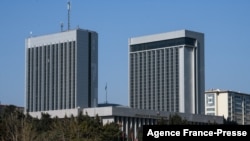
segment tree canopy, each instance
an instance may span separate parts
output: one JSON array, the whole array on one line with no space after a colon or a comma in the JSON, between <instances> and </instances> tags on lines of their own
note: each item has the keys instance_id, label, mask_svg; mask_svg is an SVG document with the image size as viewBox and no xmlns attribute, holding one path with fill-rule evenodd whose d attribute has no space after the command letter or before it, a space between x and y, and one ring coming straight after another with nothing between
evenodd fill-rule
<instances>
[{"instance_id":1,"label":"tree canopy","mask_svg":"<svg viewBox=\"0 0 250 141\"><path fill-rule=\"evenodd\" d=\"M72 117L74 116L69 117L65 116L64 118L51 118L49 114L42 113L40 119L34 118L27 114L26 115L21 112L17 110L12 106L7 106L0 117L0 140L7 141L56 141L54 140L61 141L111 141L116 140L120 137L120 133L119 126L115 123L112 122L107 124L103 125L99 116L92 118L87 115L83 115L82 113L77 117Z\"/></svg>"}]
</instances>

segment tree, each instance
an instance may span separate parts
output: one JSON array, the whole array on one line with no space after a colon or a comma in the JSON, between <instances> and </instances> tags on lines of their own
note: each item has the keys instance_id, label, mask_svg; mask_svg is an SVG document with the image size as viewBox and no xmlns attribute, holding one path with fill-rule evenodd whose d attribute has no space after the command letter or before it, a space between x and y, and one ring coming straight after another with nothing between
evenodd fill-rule
<instances>
[{"instance_id":1,"label":"tree","mask_svg":"<svg viewBox=\"0 0 250 141\"><path fill-rule=\"evenodd\" d=\"M121 132L119 128L119 125L117 123L111 122L112 123L108 123L103 126L103 130L101 136L101 140L104 141L116 141L120 138Z\"/></svg>"},{"instance_id":2,"label":"tree","mask_svg":"<svg viewBox=\"0 0 250 141\"><path fill-rule=\"evenodd\" d=\"M230 118L225 119L225 116L223 119L223 123L229 125L237 125L238 123L236 121L232 120L230 120Z\"/></svg>"},{"instance_id":3,"label":"tree","mask_svg":"<svg viewBox=\"0 0 250 141\"><path fill-rule=\"evenodd\" d=\"M21 133L22 137L21 139L24 141L34 141L36 137L36 132L34 126L33 119L31 119L30 115L26 115L25 118L24 117L21 121L22 127Z\"/></svg>"},{"instance_id":4,"label":"tree","mask_svg":"<svg viewBox=\"0 0 250 141\"><path fill-rule=\"evenodd\" d=\"M172 115L169 116L169 120L168 124L173 125L184 125L188 123L187 120L183 119L182 118L180 115L176 114Z\"/></svg>"},{"instance_id":5,"label":"tree","mask_svg":"<svg viewBox=\"0 0 250 141\"><path fill-rule=\"evenodd\" d=\"M139 127L137 133L138 138L137 136L138 140L139 141L143 141L143 134L142 127Z\"/></svg>"},{"instance_id":6,"label":"tree","mask_svg":"<svg viewBox=\"0 0 250 141\"><path fill-rule=\"evenodd\" d=\"M93 118L89 117L86 113L86 115L79 114L79 116L75 117L71 115L71 117L60 118L56 117L52 119L49 114L45 113L41 114L41 119L31 117L28 113L25 115L14 107L8 107L0 118L0 140L7 141L50 141L54 140L59 141L109 141L120 140L121 132L118 124L112 122L104 125L103 124L99 116L97 115Z\"/></svg>"},{"instance_id":7,"label":"tree","mask_svg":"<svg viewBox=\"0 0 250 141\"><path fill-rule=\"evenodd\" d=\"M43 133L49 131L51 129L52 121L52 120L49 114L47 113L41 113L41 119L34 120L36 121L37 128L36 126L37 132Z\"/></svg>"},{"instance_id":8,"label":"tree","mask_svg":"<svg viewBox=\"0 0 250 141\"><path fill-rule=\"evenodd\" d=\"M3 116L1 118L1 127L3 132L1 132L1 136L0 134L2 140L7 140L18 141L21 137L22 133L21 135L22 129L21 122L20 122L24 117L23 113L17 109L17 107L13 105L8 105L10 106L5 107L3 114Z\"/></svg>"},{"instance_id":9,"label":"tree","mask_svg":"<svg viewBox=\"0 0 250 141\"><path fill-rule=\"evenodd\" d=\"M166 125L167 123L167 119L164 119L162 116L159 120L158 118L157 125Z\"/></svg>"}]
</instances>

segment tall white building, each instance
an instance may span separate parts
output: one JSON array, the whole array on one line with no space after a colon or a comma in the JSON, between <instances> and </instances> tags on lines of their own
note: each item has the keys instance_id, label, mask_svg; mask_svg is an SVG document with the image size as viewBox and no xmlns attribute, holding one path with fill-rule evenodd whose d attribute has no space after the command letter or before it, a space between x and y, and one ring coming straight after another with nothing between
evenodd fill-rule
<instances>
[{"instance_id":1,"label":"tall white building","mask_svg":"<svg viewBox=\"0 0 250 141\"><path fill-rule=\"evenodd\" d=\"M230 121L234 121L238 123L243 125L250 124L250 94L240 93L242 92L230 91L226 91L217 89L215 90L210 90L205 92L205 114L207 115L224 116L225 119Z\"/></svg>"},{"instance_id":2,"label":"tall white building","mask_svg":"<svg viewBox=\"0 0 250 141\"><path fill-rule=\"evenodd\" d=\"M181 30L170 32L145 36L130 38L129 41L129 103L130 107L141 109L146 109L163 111L178 112L198 114L204 114L204 87L205 83L204 76L204 34L202 33L186 30Z\"/></svg>"},{"instance_id":3,"label":"tall white building","mask_svg":"<svg viewBox=\"0 0 250 141\"><path fill-rule=\"evenodd\" d=\"M74 30L70 30L53 34L27 38L26 41L26 90L25 104L26 102L25 110L33 116L39 116L43 112L48 112L53 116L59 114L61 110L65 113L71 114L71 110L77 113L77 109L81 108L96 107L98 103L98 35L96 32L82 29L76 29Z\"/></svg>"}]
</instances>

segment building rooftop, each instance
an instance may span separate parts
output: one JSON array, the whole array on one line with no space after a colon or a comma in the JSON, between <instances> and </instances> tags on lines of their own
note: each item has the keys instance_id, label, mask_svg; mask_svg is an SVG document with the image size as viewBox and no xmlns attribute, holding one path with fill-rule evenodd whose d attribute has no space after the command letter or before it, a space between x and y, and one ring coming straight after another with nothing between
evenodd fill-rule
<instances>
[{"instance_id":1,"label":"building rooftop","mask_svg":"<svg viewBox=\"0 0 250 141\"><path fill-rule=\"evenodd\" d=\"M232 93L245 94L249 94L250 95L249 93L247 93L239 91L228 90L216 89L208 89L210 90L206 90L205 93L213 93L217 92L218 93Z\"/></svg>"},{"instance_id":2,"label":"building rooftop","mask_svg":"<svg viewBox=\"0 0 250 141\"><path fill-rule=\"evenodd\" d=\"M97 107L114 107L121 106L123 105L112 103L101 103L97 105L99 106Z\"/></svg>"}]
</instances>

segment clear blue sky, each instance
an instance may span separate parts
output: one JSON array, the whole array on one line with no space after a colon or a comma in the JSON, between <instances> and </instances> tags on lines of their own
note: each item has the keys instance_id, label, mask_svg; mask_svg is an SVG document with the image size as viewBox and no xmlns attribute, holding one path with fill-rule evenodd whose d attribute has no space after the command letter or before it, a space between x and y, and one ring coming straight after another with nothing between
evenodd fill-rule
<instances>
[{"instance_id":1,"label":"clear blue sky","mask_svg":"<svg viewBox=\"0 0 250 141\"><path fill-rule=\"evenodd\" d=\"M99 33L99 103L105 102L105 84L108 83L108 102L116 103L124 105L128 105L128 38L177 30L186 29L204 33L205 35L205 89L217 88L227 90L240 91L246 93L250 93L250 34L250 0L216 0L212 1L198 0L128 0L124 1L112 0L71 0L72 7L71 14L71 28L79 27L85 29L93 30ZM25 38L29 37L30 31L34 35L42 35L50 33L60 32L60 24L62 21L67 28L67 0L27 0L23 1L15 0L2 0L0 7L0 78L0 100L2 104L12 104L20 106L24 106L25 69Z\"/></svg>"}]
</instances>

